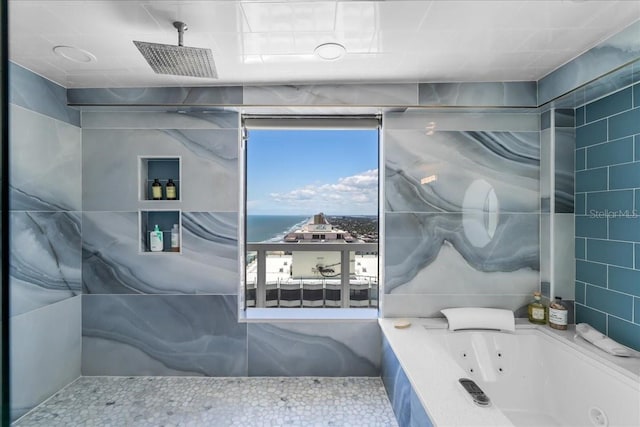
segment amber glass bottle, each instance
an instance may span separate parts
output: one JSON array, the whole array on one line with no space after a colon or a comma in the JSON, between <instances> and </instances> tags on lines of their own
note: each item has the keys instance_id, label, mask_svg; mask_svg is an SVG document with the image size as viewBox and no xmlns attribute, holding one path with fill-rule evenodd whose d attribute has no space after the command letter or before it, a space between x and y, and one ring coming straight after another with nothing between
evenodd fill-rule
<instances>
[{"instance_id":1,"label":"amber glass bottle","mask_svg":"<svg viewBox=\"0 0 640 427\"><path fill-rule=\"evenodd\" d=\"M549 326L555 329L562 330L566 330L568 326L568 310L562 301L561 297L556 296L554 302L549 305Z\"/></svg>"},{"instance_id":2,"label":"amber glass bottle","mask_svg":"<svg viewBox=\"0 0 640 427\"><path fill-rule=\"evenodd\" d=\"M151 188L152 192L152 199L155 200L161 200L162 198L162 184L160 183L158 178L155 178L153 183L152 184Z\"/></svg>"},{"instance_id":3,"label":"amber glass bottle","mask_svg":"<svg viewBox=\"0 0 640 427\"><path fill-rule=\"evenodd\" d=\"M166 199L169 200L176 200L177 196L176 186L172 179L168 179L165 190L166 192Z\"/></svg>"}]
</instances>

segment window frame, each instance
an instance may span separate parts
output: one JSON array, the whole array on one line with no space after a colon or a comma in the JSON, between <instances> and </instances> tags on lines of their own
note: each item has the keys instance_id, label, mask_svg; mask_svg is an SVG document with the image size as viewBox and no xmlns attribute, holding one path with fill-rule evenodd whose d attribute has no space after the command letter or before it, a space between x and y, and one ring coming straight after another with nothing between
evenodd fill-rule
<instances>
[{"instance_id":1,"label":"window frame","mask_svg":"<svg viewBox=\"0 0 640 427\"><path fill-rule=\"evenodd\" d=\"M383 147L382 116L378 114L354 115L323 115L317 116L295 115L262 115L240 114L239 186L239 193L238 255L239 261L238 320L242 322L266 322L282 320L302 320L306 321L321 320L366 320L377 319L382 312L384 271L383 242L383 218L381 214L383 210ZM324 307L320 309L316 307L287 308L283 307L246 307L246 264L247 182L247 143L250 130L256 129L325 130L376 129L378 137L378 204L377 208L378 228L378 302L377 307L360 308L356 307L342 308Z\"/></svg>"}]
</instances>

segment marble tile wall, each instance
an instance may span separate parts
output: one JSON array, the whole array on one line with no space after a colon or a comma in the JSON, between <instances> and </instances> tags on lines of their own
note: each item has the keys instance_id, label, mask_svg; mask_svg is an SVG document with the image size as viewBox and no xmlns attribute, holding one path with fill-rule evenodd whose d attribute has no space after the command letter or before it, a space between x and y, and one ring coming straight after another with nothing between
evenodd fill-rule
<instances>
[{"instance_id":1,"label":"marble tile wall","mask_svg":"<svg viewBox=\"0 0 640 427\"><path fill-rule=\"evenodd\" d=\"M385 282L384 315L388 317L401 316L437 316L439 309L456 306L490 306L516 310L524 305L531 292L539 287L540 155L539 123L537 114L514 115L511 121L499 114L479 112L475 114L476 121L470 124L467 115L449 114L443 127L439 117L426 113L391 113L384 116L385 168Z\"/></svg>"},{"instance_id":2,"label":"marble tile wall","mask_svg":"<svg viewBox=\"0 0 640 427\"><path fill-rule=\"evenodd\" d=\"M490 82L486 83L419 83L419 106L459 106L474 107L493 106L516 107L537 107L537 82Z\"/></svg>"},{"instance_id":3,"label":"marble tile wall","mask_svg":"<svg viewBox=\"0 0 640 427\"><path fill-rule=\"evenodd\" d=\"M431 427L433 425L419 399L400 363L385 337L383 335L383 341L381 377L398 423L400 427Z\"/></svg>"},{"instance_id":4,"label":"marble tile wall","mask_svg":"<svg viewBox=\"0 0 640 427\"><path fill-rule=\"evenodd\" d=\"M238 376L247 375L247 326L237 322L238 260L238 114L219 112L214 114L112 111L114 112L83 112L83 197L82 286L84 293L82 327L82 375L177 375ZM180 157L180 199L176 201L157 201L141 200L139 194L139 158L147 156ZM140 210L165 210L181 210L181 253L141 253Z\"/></svg>"},{"instance_id":5,"label":"marble tile wall","mask_svg":"<svg viewBox=\"0 0 640 427\"><path fill-rule=\"evenodd\" d=\"M9 205L10 237L10 285L11 417L16 419L80 375L80 344L81 242L81 137L79 111L67 107L65 89L12 63L10 69L10 126L10 201Z\"/></svg>"},{"instance_id":6,"label":"marble tile wall","mask_svg":"<svg viewBox=\"0 0 640 427\"><path fill-rule=\"evenodd\" d=\"M238 322L238 219L240 178L238 174L239 118L237 114L223 111L182 113L159 111L83 111L83 183L82 286L83 292L82 375L310 376L378 376L380 371L380 332L377 322L296 322L256 324ZM179 201L139 201L137 189L139 156L181 157L181 196ZM138 213L142 209L181 209L182 253L139 254L140 240Z\"/></svg>"},{"instance_id":7,"label":"marble tile wall","mask_svg":"<svg viewBox=\"0 0 640 427\"><path fill-rule=\"evenodd\" d=\"M68 103L72 105L122 105L135 104L160 105L242 105L242 87L234 86L227 87L184 87L162 88L129 88L69 89L67 93Z\"/></svg>"},{"instance_id":8,"label":"marble tile wall","mask_svg":"<svg viewBox=\"0 0 640 427\"><path fill-rule=\"evenodd\" d=\"M308 323L301 322L291 323L252 323L248 324L249 352L248 363L250 376L380 376L381 334L377 321L346 322Z\"/></svg>"},{"instance_id":9,"label":"marble tile wall","mask_svg":"<svg viewBox=\"0 0 640 427\"><path fill-rule=\"evenodd\" d=\"M374 84L340 85L295 85L273 86L248 86L243 89L243 105L268 105L291 106L301 105L310 106L326 105L335 106L360 106L393 105L404 106L417 104L417 98L418 88L416 84Z\"/></svg>"},{"instance_id":10,"label":"marble tile wall","mask_svg":"<svg viewBox=\"0 0 640 427\"><path fill-rule=\"evenodd\" d=\"M67 105L67 90L63 87L56 84L10 61L9 66L10 89L9 94L9 101L10 103L41 114L78 127L80 126L80 111Z\"/></svg>"},{"instance_id":11,"label":"marble tile wall","mask_svg":"<svg viewBox=\"0 0 640 427\"><path fill-rule=\"evenodd\" d=\"M624 29L617 34L603 41L599 44L541 79L538 83L538 104L542 105L557 97L570 92L576 88L597 79L613 70L617 69L637 60L640 56L640 20ZM597 84L591 88L597 90Z\"/></svg>"},{"instance_id":12,"label":"marble tile wall","mask_svg":"<svg viewBox=\"0 0 640 427\"><path fill-rule=\"evenodd\" d=\"M14 316L10 320L10 332L11 336L10 351L11 388L10 392L11 404L11 419L15 420L41 403L59 390L79 377L81 372L81 296L79 295Z\"/></svg>"},{"instance_id":13,"label":"marble tile wall","mask_svg":"<svg viewBox=\"0 0 640 427\"><path fill-rule=\"evenodd\" d=\"M537 107L537 82L488 82L486 83L437 83L355 84L341 84L258 86L253 86L218 88L214 87L200 88L80 89L68 89L69 105L90 107L96 105L131 105L160 106L164 105L183 106L240 106L255 107L268 106L291 107L302 106L306 108L326 106L351 108L360 107L384 107L447 106L478 107L488 106L495 107Z\"/></svg>"},{"instance_id":14,"label":"marble tile wall","mask_svg":"<svg viewBox=\"0 0 640 427\"><path fill-rule=\"evenodd\" d=\"M82 375L182 375L205 376L246 376L247 325L237 323L237 303L234 295L98 295L88 294L83 296L82 341Z\"/></svg>"}]
</instances>

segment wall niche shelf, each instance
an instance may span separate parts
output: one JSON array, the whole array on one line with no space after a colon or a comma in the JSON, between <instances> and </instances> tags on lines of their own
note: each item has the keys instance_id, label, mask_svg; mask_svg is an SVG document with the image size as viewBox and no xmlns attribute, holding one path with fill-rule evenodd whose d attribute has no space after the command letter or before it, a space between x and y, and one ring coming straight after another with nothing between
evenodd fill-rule
<instances>
[{"instance_id":1,"label":"wall niche shelf","mask_svg":"<svg viewBox=\"0 0 640 427\"><path fill-rule=\"evenodd\" d=\"M170 203L175 203L181 201L181 156L138 156L139 181L138 190L138 197L140 201L146 201L154 203L159 203L163 202ZM153 199L153 183L156 178L161 185L161 199ZM170 179L174 184L176 199L168 199L168 194L167 185Z\"/></svg>"},{"instance_id":2,"label":"wall niche shelf","mask_svg":"<svg viewBox=\"0 0 640 427\"><path fill-rule=\"evenodd\" d=\"M139 210L139 225L140 245L139 252L142 254L182 254L182 233L181 210ZM161 231L163 236L163 251L151 251L151 239L150 232L153 232L156 224ZM179 247L179 251L172 251L171 246L171 231L174 224L178 224Z\"/></svg>"}]
</instances>

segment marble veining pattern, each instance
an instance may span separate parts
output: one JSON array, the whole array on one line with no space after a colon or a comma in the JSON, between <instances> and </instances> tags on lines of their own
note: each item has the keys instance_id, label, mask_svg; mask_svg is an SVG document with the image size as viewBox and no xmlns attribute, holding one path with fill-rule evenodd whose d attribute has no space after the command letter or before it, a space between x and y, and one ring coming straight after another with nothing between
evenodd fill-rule
<instances>
[{"instance_id":1,"label":"marble veining pattern","mask_svg":"<svg viewBox=\"0 0 640 427\"><path fill-rule=\"evenodd\" d=\"M442 317L440 310L453 307L496 307L514 311L516 317L526 317L526 306L530 301L532 292L538 289L539 285L536 277L532 277L526 290L521 289L517 292L510 289L508 280L504 281L505 285L495 293L486 292L482 286L476 286L474 282L467 283L468 286L464 293L440 293L440 290L435 293L396 293L386 294L384 298L384 317Z\"/></svg>"},{"instance_id":2,"label":"marble veining pattern","mask_svg":"<svg viewBox=\"0 0 640 427\"><path fill-rule=\"evenodd\" d=\"M407 376L402 368L398 359L391 348L386 338L383 337L382 372L382 380L397 420L400 427L431 427L432 423L425 411L418 397L410 383Z\"/></svg>"},{"instance_id":3,"label":"marble veining pattern","mask_svg":"<svg viewBox=\"0 0 640 427\"><path fill-rule=\"evenodd\" d=\"M237 213L193 212L182 212L182 254L170 253L139 253L140 241L137 212L83 212L83 242L82 281L85 292L95 294L236 294L239 277L237 259Z\"/></svg>"},{"instance_id":4,"label":"marble veining pattern","mask_svg":"<svg viewBox=\"0 0 640 427\"><path fill-rule=\"evenodd\" d=\"M457 212L476 207L468 204L469 200L481 196L472 192L483 181L495 194L500 212L538 212L538 201L540 162L539 136L537 132L515 132L431 131L427 130L390 130L385 132L385 212ZM421 180L426 177L436 178L426 184L421 184Z\"/></svg>"},{"instance_id":5,"label":"marble veining pattern","mask_svg":"<svg viewBox=\"0 0 640 427\"><path fill-rule=\"evenodd\" d=\"M80 111L67 106L67 96L65 88L26 69L12 62L9 62L10 83L9 88L9 102L33 111L78 127L80 126Z\"/></svg>"},{"instance_id":6,"label":"marble veining pattern","mask_svg":"<svg viewBox=\"0 0 640 427\"><path fill-rule=\"evenodd\" d=\"M537 82L476 82L472 83L419 83L419 106L465 106L469 107L498 106L537 107Z\"/></svg>"},{"instance_id":7,"label":"marble veining pattern","mask_svg":"<svg viewBox=\"0 0 640 427\"><path fill-rule=\"evenodd\" d=\"M539 269L539 214L497 214L497 224L495 229L486 229L482 219L472 217L465 220L465 213L387 213L385 217L386 248L385 265L385 293L430 293L447 294L502 293L520 294L528 292L538 283Z\"/></svg>"},{"instance_id":8,"label":"marble veining pattern","mask_svg":"<svg viewBox=\"0 0 640 427\"><path fill-rule=\"evenodd\" d=\"M107 88L67 89L67 97L69 105L163 105L167 106L174 105L199 105L203 106L230 105L242 105L242 86L221 86L219 87L174 87L152 88Z\"/></svg>"},{"instance_id":9,"label":"marble veining pattern","mask_svg":"<svg viewBox=\"0 0 640 427\"><path fill-rule=\"evenodd\" d=\"M9 160L11 164L10 173L10 210L28 210L51 211L67 210L76 211L81 210L81 129L75 126L14 105L10 105L10 138L12 142Z\"/></svg>"},{"instance_id":10,"label":"marble veining pattern","mask_svg":"<svg viewBox=\"0 0 640 427\"><path fill-rule=\"evenodd\" d=\"M579 101L568 105L571 107L577 107L593 101L606 95L619 90L632 84L638 81L636 74L640 68L640 60L636 60L635 62L603 76L574 91L575 93L573 99Z\"/></svg>"},{"instance_id":11,"label":"marble veining pattern","mask_svg":"<svg viewBox=\"0 0 640 427\"><path fill-rule=\"evenodd\" d=\"M237 301L234 295L223 296L135 295L84 295L82 311L82 371L84 375L161 375L192 376L246 376L247 342L247 326L237 322Z\"/></svg>"},{"instance_id":12,"label":"marble veining pattern","mask_svg":"<svg viewBox=\"0 0 640 427\"><path fill-rule=\"evenodd\" d=\"M539 97L538 101L540 105L545 103L599 77L613 69L618 68L636 60L640 55L640 44L636 41L640 40L640 20L591 49L541 79L538 83L539 89Z\"/></svg>"},{"instance_id":13,"label":"marble veining pattern","mask_svg":"<svg viewBox=\"0 0 640 427\"><path fill-rule=\"evenodd\" d=\"M124 112L116 111L86 111L82 113L82 129L88 129L236 129L239 125L238 113L234 112L210 110L206 111L193 111L189 109L181 113L166 111L128 111Z\"/></svg>"},{"instance_id":14,"label":"marble veining pattern","mask_svg":"<svg viewBox=\"0 0 640 427\"><path fill-rule=\"evenodd\" d=\"M181 156L181 201L175 205L185 211L238 211L238 155L239 137L237 129L83 129L82 174L83 211L133 211L139 209L137 156L163 156L172 157Z\"/></svg>"},{"instance_id":15,"label":"marble veining pattern","mask_svg":"<svg viewBox=\"0 0 640 427\"><path fill-rule=\"evenodd\" d=\"M270 86L244 86L244 105L282 105L286 106L305 105L339 105L361 106L390 105L412 106L417 104L417 84L336 84L332 85L292 85Z\"/></svg>"},{"instance_id":16,"label":"marble veining pattern","mask_svg":"<svg viewBox=\"0 0 640 427\"><path fill-rule=\"evenodd\" d=\"M11 317L76 295L81 292L81 215L77 212L14 212L10 213L11 238L10 243L10 259Z\"/></svg>"},{"instance_id":17,"label":"marble veining pattern","mask_svg":"<svg viewBox=\"0 0 640 427\"><path fill-rule=\"evenodd\" d=\"M376 321L366 322L292 323L267 324L249 323L249 376L304 376L308 375L329 376L378 376L380 371L380 330Z\"/></svg>"},{"instance_id":18,"label":"marble veining pattern","mask_svg":"<svg viewBox=\"0 0 640 427\"><path fill-rule=\"evenodd\" d=\"M441 131L508 132L540 132L539 115L537 109L521 109L515 110L511 108L501 109L497 108L491 110L475 108L460 108L455 110L434 108L424 111L389 112L384 114L383 120L385 132L392 130L415 130L423 133Z\"/></svg>"},{"instance_id":19,"label":"marble veining pattern","mask_svg":"<svg viewBox=\"0 0 640 427\"><path fill-rule=\"evenodd\" d=\"M16 425L22 427L129 426L144 427L149 426L274 427L278 426L393 427L397 424L380 378L345 377L339 378L308 377L304 378L190 378L168 377L82 377L41 406L20 420Z\"/></svg>"},{"instance_id":20,"label":"marble veining pattern","mask_svg":"<svg viewBox=\"0 0 640 427\"><path fill-rule=\"evenodd\" d=\"M600 98L606 95L624 88L630 85L635 81L634 76L640 66L640 60L610 72L556 99L547 104L550 107L560 108L564 110L577 108Z\"/></svg>"}]
</instances>

